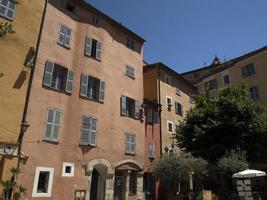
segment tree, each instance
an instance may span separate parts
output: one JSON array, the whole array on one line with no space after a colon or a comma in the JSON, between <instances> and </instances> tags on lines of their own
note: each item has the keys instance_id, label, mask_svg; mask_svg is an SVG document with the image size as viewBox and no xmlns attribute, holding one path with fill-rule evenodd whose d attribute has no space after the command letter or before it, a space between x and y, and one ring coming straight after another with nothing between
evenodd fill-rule
<instances>
[{"instance_id":1,"label":"tree","mask_svg":"<svg viewBox=\"0 0 267 200\"><path fill-rule=\"evenodd\" d=\"M178 126L176 137L180 148L192 153L194 156L200 156L209 161L215 163L229 150L238 148L247 151L248 161L254 161L266 159L266 149L265 147L267 139L267 114L264 106L251 100L249 97L245 86L229 86L219 90L217 95L212 95L208 92L194 97L195 105L187 114L185 121Z\"/></svg>"},{"instance_id":2,"label":"tree","mask_svg":"<svg viewBox=\"0 0 267 200\"><path fill-rule=\"evenodd\" d=\"M5 36L7 33L14 34L15 32L13 29L13 27L11 23L5 22L6 23L1 22L0 25L0 38Z\"/></svg>"}]
</instances>

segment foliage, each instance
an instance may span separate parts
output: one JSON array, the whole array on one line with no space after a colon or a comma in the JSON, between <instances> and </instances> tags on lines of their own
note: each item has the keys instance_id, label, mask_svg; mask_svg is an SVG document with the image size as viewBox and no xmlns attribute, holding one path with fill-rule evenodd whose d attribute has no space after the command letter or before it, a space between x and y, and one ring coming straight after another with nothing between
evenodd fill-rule
<instances>
[{"instance_id":1,"label":"foliage","mask_svg":"<svg viewBox=\"0 0 267 200\"><path fill-rule=\"evenodd\" d=\"M21 185L17 185L16 181L16 177L20 171L14 168L11 168L10 171L12 175L10 180L2 181L1 180L1 184L3 189L4 200L19 200L21 198L21 194L25 193L26 192L26 188L25 188Z\"/></svg>"},{"instance_id":2,"label":"foliage","mask_svg":"<svg viewBox=\"0 0 267 200\"><path fill-rule=\"evenodd\" d=\"M194 99L196 106L189 111L184 122L180 124L177 130L176 138L178 142L178 146L196 156L200 156L209 161L214 163L228 151L239 147L247 152L248 157L248 161L263 160L263 157L267 155L265 146L267 139L267 115L266 110L262 105L251 100L248 95L245 86L229 86L219 90L217 95L212 95L208 92L194 97Z\"/></svg>"},{"instance_id":3,"label":"foliage","mask_svg":"<svg viewBox=\"0 0 267 200\"><path fill-rule=\"evenodd\" d=\"M247 169L248 167L246 152L239 149L235 150L233 150L226 152L226 153L223 157L218 160L218 165L224 172L232 174L237 172L240 171Z\"/></svg>"},{"instance_id":4,"label":"foliage","mask_svg":"<svg viewBox=\"0 0 267 200\"><path fill-rule=\"evenodd\" d=\"M0 25L0 38L5 36L7 33L14 34L15 32L13 29L13 27L11 23L5 22L6 23L1 22Z\"/></svg>"},{"instance_id":5,"label":"foliage","mask_svg":"<svg viewBox=\"0 0 267 200\"><path fill-rule=\"evenodd\" d=\"M198 179L202 178L202 176L206 174L207 170L206 167L207 163L206 161L199 157L194 157L189 153L183 153L183 151L180 155L164 156L156 162L153 173L153 175L161 180L167 181L175 179L178 179L182 181L187 181L190 173L194 172L194 177Z\"/></svg>"}]
</instances>

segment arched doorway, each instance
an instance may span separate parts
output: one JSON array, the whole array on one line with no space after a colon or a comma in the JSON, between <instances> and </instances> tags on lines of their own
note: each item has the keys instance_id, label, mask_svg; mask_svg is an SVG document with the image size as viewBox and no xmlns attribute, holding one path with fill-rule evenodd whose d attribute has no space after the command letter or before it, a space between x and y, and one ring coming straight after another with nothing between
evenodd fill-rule
<instances>
[{"instance_id":1,"label":"arched doorway","mask_svg":"<svg viewBox=\"0 0 267 200\"><path fill-rule=\"evenodd\" d=\"M111 200L113 195L113 175L114 173L112 168L110 162L104 159L96 159L89 161L87 165L87 171L89 175L89 183L88 187L89 199L92 200Z\"/></svg>"}]
</instances>

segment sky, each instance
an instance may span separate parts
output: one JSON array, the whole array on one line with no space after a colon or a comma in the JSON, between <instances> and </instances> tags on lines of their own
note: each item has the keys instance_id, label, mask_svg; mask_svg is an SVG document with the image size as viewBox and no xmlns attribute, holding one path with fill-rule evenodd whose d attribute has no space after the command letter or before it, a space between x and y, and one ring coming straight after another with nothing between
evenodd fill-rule
<instances>
[{"instance_id":1,"label":"sky","mask_svg":"<svg viewBox=\"0 0 267 200\"><path fill-rule=\"evenodd\" d=\"M223 62L250 52L267 45L267 0L86 0L92 5L119 22L145 39L144 50L144 60L149 63L161 62L180 73L192 70L202 66L209 65L216 54Z\"/></svg>"}]
</instances>

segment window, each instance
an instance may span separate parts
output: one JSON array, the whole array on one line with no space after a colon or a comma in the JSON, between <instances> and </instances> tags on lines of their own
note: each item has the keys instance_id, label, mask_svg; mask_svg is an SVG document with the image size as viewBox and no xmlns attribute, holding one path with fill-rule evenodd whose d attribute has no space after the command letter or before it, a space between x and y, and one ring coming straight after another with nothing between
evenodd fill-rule
<instances>
[{"instance_id":1,"label":"window","mask_svg":"<svg viewBox=\"0 0 267 200\"><path fill-rule=\"evenodd\" d=\"M165 76L165 83L169 85L171 85L171 80L170 76L166 75Z\"/></svg>"},{"instance_id":2,"label":"window","mask_svg":"<svg viewBox=\"0 0 267 200\"><path fill-rule=\"evenodd\" d=\"M102 43L101 43L98 41L92 38L88 37L86 37L85 44L85 55L88 57L93 58L97 60L101 61L102 47Z\"/></svg>"},{"instance_id":3,"label":"window","mask_svg":"<svg viewBox=\"0 0 267 200\"><path fill-rule=\"evenodd\" d=\"M256 86L254 86L250 88L250 94L252 99L254 100L259 99L259 94L258 87Z\"/></svg>"},{"instance_id":4,"label":"window","mask_svg":"<svg viewBox=\"0 0 267 200\"><path fill-rule=\"evenodd\" d=\"M80 94L80 96L93 100L98 101L103 103L104 102L105 94L105 82L101 80L95 78L88 75L86 75L82 74L81 77Z\"/></svg>"},{"instance_id":5,"label":"window","mask_svg":"<svg viewBox=\"0 0 267 200\"><path fill-rule=\"evenodd\" d=\"M76 6L72 3L68 1L66 5L66 9L71 12L74 13L76 12Z\"/></svg>"},{"instance_id":6,"label":"window","mask_svg":"<svg viewBox=\"0 0 267 200\"><path fill-rule=\"evenodd\" d=\"M183 116L183 108L182 104L181 104L177 102L175 102L175 113L181 116Z\"/></svg>"},{"instance_id":7,"label":"window","mask_svg":"<svg viewBox=\"0 0 267 200\"><path fill-rule=\"evenodd\" d=\"M158 111L154 111L151 109L147 109L146 112L146 123L152 123L157 124L159 121L159 115Z\"/></svg>"},{"instance_id":8,"label":"window","mask_svg":"<svg viewBox=\"0 0 267 200\"><path fill-rule=\"evenodd\" d=\"M121 96L121 115L123 116L127 116L133 118L139 119L140 118L139 113L140 115L140 104L139 102L134 100L130 98L125 96Z\"/></svg>"},{"instance_id":9,"label":"window","mask_svg":"<svg viewBox=\"0 0 267 200\"><path fill-rule=\"evenodd\" d=\"M87 145L96 146L96 141L97 123L97 119L94 117L89 116L85 115L82 116L81 132L80 141L80 145Z\"/></svg>"},{"instance_id":10,"label":"window","mask_svg":"<svg viewBox=\"0 0 267 200\"><path fill-rule=\"evenodd\" d=\"M251 76L255 74L255 70L254 65L253 63L250 64L243 67L242 68L242 73L243 77L246 77Z\"/></svg>"},{"instance_id":11,"label":"window","mask_svg":"<svg viewBox=\"0 0 267 200\"><path fill-rule=\"evenodd\" d=\"M217 79L213 79L211 80L210 80L206 82L205 81L205 86L206 90L211 90L216 89L218 85L217 84Z\"/></svg>"},{"instance_id":12,"label":"window","mask_svg":"<svg viewBox=\"0 0 267 200\"><path fill-rule=\"evenodd\" d=\"M71 38L72 30L66 26L61 24L60 27L58 35L58 44L59 44L67 48L70 48L71 46Z\"/></svg>"},{"instance_id":13,"label":"window","mask_svg":"<svg viewBox=\"0 0 267 200\"><path fill-rule=\"evenodd\" d=\"M167 96L166 98L166 102L168 111L171 111L172 103L172 98Z\"/></svg>"},{"instance_id":14,"label":"window","mask_svg":"<svg viewBox=\"0 0 267 200\"><path fill-rule=\"evenodd\" d=\"M51 197L52 185L54 170L54 168L40 167L36 167L35 177L34 182L33 188L32 197Z\"/></svg>"},{"instance_id":15,"label":"window","mask_svg":"<svg viewBox=\"0 0 267 200\"><path fill-rule=\"evenodd\" d=\"M178 86L176 86L176 93L177 95L181 95L181 92Z\"/></svg>"},{"instance_id":16,"label":"window","mask_svg":"<svg viewBox=\"0 0 267 200\"><path fill-rule=\"evenodd\" d=\"M167 121L167 131L171 133L173 132L173 122L169 121Z\"/></svg>"},{"instance_id":17,"label":"window","mask_svg":"<svg viewBox=\"0 0 267 200\"><path fill-rule=\"evenodd\" d=\"M99 26L100 22L99 24L100 21L98 17L96 16L92 16L91 20L92 24L97 25L95 26Z\"/></svg>"},{"instance_id":18,"label":"window","mask_svg":"<svg viewBox=\"0 0 267 200\"><path fill-rule=\"evenodd\" d=\"M126 43L127 48L134 50L135 46L134 48L134 40L133 40L129 38L127 38Z\"/></svg>"},{"instance_id":19,"label":"window","mask_svg":"<svg viewBox=\"0 0 267 200\"><path fill-rule=\"evenodd\" d=\"M132 194L136 194L137 188L137 172L133 171L131 171L129 177L130 175L129 184L129 193Z\"/></svg>"},{"instance_id":20,"label":"window","mask_svg":"<svg viewBox=\"0 0 267 200\"><path fill-rule=\"evenodd\" d=\"M155 144L149 144L149 158L155 158Z\"/></svg>"},{"instance_id":21,"label":"window","mask_svg":"<svg viewBox=\"0 0 267 200\"><path fill-rule=\"evenodd\" d=\"M16 4L13 2L9 0L0 0L0 16L6 17L8 19L13 20L15 15L16 8Z\"/></svg>"},{"instance_id":22,"label":"window","mask_svg":"<svg viewBox=\"0 0 267 200\"><path fill-rule=\"evenodd\" d=\"M74 163L64 162L63 161L62 176L65 177L73 177L74 175L74 165L75 165Z\"/></svg>"},{"instance_id":23,"label":"window","mask_svg":"<svg viewBox=\"0 0 267 200\"><path fill-rule=\"evenodd\" d=\"M43 85L44 85L57 90L60 91L64 91L70 94L72 93L73 84L74 78L74 73L73 71L68 69L49 61L47 61L45 67L45 71L43 81Z\"/></svg>"},{"instance_id":24,"label":"window","mask_svg":"<svg viewBox=\"0 0 267 200\"><path fill-rule=\"evenodd\" d=\"M229 85L230 83L230 78L228 74L223 76L223 81L224 85Z\"/></svg>"},{"instance_id":25,"label":"window","mask_svg":"<svg viewBox=\"0 0 267 200\"><path fill-rule=\"evenodd\" d=\"M85 200L86 194L86 190L75 190L75 199L73 200Z\"/></svg>"},{"instance_id":26,"label":"window","mask_svg":"<svg viewBox=\"0 0 267 200\"><path fill-rule=\"evenodd\" d=\"M126 133L125 146L125 153L128 154L134 155L135 153L135 135L132 133Z\"/></svg>"},{"instance_id":27,"label":"window","mask_svg":"<svg viewBox=\"0 0 267 200\"><path fill-rule=\"evenodd\" d=\"M59 110L54 109L50 108L48 110L47 119L45 125L45 132L44 139L47 140L58 142L59 138L60 121L62 112Z\"/></svg>"},{"instance_id":28,"label":"window","mask_svg":"<svg viewBox=\"0 0 267 200\"><path fill-rule=\"evenodd\" d=\"M135 68L132 67L128 65L126 65L125 70L125 74L130 77L134 79L135 77Z\"/></svg>"}]
</instances>

